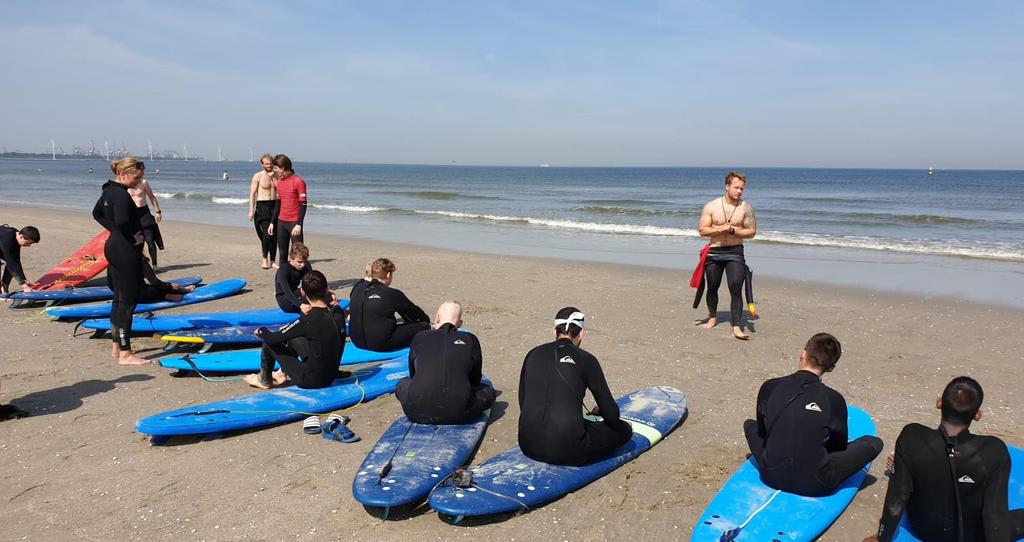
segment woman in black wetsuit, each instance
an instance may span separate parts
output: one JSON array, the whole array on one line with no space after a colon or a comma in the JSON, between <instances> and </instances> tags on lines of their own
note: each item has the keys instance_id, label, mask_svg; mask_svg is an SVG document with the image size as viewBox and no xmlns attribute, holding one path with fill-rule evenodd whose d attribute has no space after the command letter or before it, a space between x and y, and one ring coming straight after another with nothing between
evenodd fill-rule
<instances>
[{"instance_id":1,"label":"woman in black wetsuit","mask_svg":"<svg viewBox=\"0 0 1024 542\"><path fill-rule=\"evenodd\" d=\"M116 178L104 184L102 193L93 210L93 218L111 233L104 246L104 254L108 262L108 285L114 293L110 316L113 341L112 354L121 365L142 365L150 362L136 356L131 349L130 338L133 311L140 298L143 288L143 260L142 251L144 239L140 222L135 210L136 205L126 189L136 186L142 180L144 164L133 157L126 157L120 160L112 161L110 167Z\"/></svg>"}]
</instances>

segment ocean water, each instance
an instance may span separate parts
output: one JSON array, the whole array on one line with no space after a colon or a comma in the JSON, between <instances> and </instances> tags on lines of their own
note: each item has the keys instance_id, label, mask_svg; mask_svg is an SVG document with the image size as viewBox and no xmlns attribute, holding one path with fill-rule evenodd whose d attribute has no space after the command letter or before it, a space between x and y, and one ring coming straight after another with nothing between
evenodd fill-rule
<instances>
[{"instance_id":1,"label":"ocean water","mask_svg":"<svg viewBox=\"0 0 1024 542\"><path fill-rule=\"evenodd\" d=\"M308 183L311 207L306 218L308 231L484 252L555 257L689 269L702 243L695 229L703 203L721 195L725 168L572 168L385 165L296 163L296 170ZM759 235L747 244L748 261L758 274L1011 304L1024 300L1024 171L949 171L837 169L749 168L745 198L755 208ZM258 163L157 161L148 163L147 175L169 219L247 227L247 190ZM0 199L7 203L89 211L109 173L104 161L65 160L0 160ZM220 178L226 169L232 180Z\"/></svg>"}]
</instances>

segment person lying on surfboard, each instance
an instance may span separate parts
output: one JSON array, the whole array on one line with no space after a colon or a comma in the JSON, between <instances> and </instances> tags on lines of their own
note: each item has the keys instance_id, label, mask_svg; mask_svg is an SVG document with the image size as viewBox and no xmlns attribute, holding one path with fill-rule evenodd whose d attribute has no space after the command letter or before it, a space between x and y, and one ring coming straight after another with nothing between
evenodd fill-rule
<instances>
[{"instance_id":1,"label":"person lying on surfboard","mask_svg":"<svg viewBox=\"0 0 1024 542\"><path fill-rule=\"evenodd\" d=\"M255 333L264 341L261 353L261 368L258 374L247 375L243 380L250 385L262 389L284 384L289 380L300 388L315 389L330 386L339 375L338 365L344 351L345 341L344 309L330 305L325 299L328 292L326 277L320 271L311 271L301 279L300 292L308 301L311 308L296 321L275 332L261 326ZM275 363L280 364L281 370L274 371Z\"/></svg>"},{"instance_id":2,"label":"person lying on surfboard","mask_svg":"<svg viewBox=\"0 0 1024 542\"><path fill-rule=\"evenodd\" d=\"M554 324L554 342L535 347L527 354L522 367L518 392L521 411L518 429L519 446L525 455L535 460L558 465L583 465L607 456L630 440L633 432L630 423L620 418L618 405L610 391L599 362L594 356L580 348L583 337L585 315L574 307L565 307L556 314ZM581 406L586 410L583 399L589 389L598 406L589 410L589 419L584 418Z\"/></svg>"},{"instance_id":3,"label":"person lying on surfboard","mask_svg":"<svg viewBox=\"0 0 1024 542\"><path fill-rule=\"evenodd\" d=\"M147 256L143 255L143 271L144 283L140 301L144 303L152 303L162 301L181 301L184 295L195 290L195 285L183 286L176 284L164 282L158 278Z\"/></svg>"},{"instance_id":4,"label":"person lying on surfboard","mask_svg":"<svg viewBox=\"0 0 1024 542\"><path fill-rule=\"evenodd\" d=\"M950 381L934 404L941 412L940 426L934 429L916 423L906 424L897 439L890 478L877 535L867 538L865 542L887 542L893 538L904 512L908 517L913 534L923 541L954 541L958 540L971 541L1008 541L1024 538L1024 509L1008 511L1007 491L1011 469L1011 460L1005 443L995 436L975 435L969 432L970 424L982 418L981 407L984 395L981 385L973 378L961 376Z\"/></svg>"},{"instance_id":5,"label":"person lying on surfboard","mask_svg":"<svg viewBox=\"0 0 1024 542\"><path fill-rule=\"evenodd\" d=\"M419 332L413 339L409 355L409 376L398 381L395 393L408 419L416 423L440 425L465 423L474 419L492 406L496 398L495 389L490 385L482 382L482 353L480 343L475 334L457 329L462 326L462 305L455 301L448 301L439 306L434 319L433 330Z\"/></svg>"},{"instance_id":6,"label":"person lying on surfboard","mask_svg":"<svg viewBox=\"0 0 1024 542\"><path fill-rule=\"evenodd\" d=\"M387 258L378 258L370 264L369 280L364 279L353 286L350 295L350 330L352 342L360 348L379 352L396 350L408 347L418 332L430 329L430 318L422 309L415 304L399 289L391 287L396 269L395 264ZM396 314L402 317L403 323L397 323Z\"/></svg>"},{"instance_id":7,"label":"person lying on surfboard","mask_svg":"<svg viewBox=\"0 0 1024 542\"><path fill-rule=\"evenodd\" d=\"M18 230L3 223L0 227L0 263L3 269L0 284L0 293L9 294L9 286L12 280L16 280L24 292L31 292L35 290L27 280L21 264L21 249L39 242L40 236L38 229L32 226L27 226Z\"/></svg>"},{"instance_id":8,"label":"person lying on surfboard","mask_svg":"<svg viewBox=\"0 0 1024 542\"><path fill-rule=\"evenodd\" d=\"M799 370L793 374L765 381L758 392L756 407L756 420L745 420L743 427L752 457L757 464L761 481L772 488L804 496L815 497L831 494L845 480L875 458L882 451L883 443L877 436L863 436L848 443L847 408L843 396L823 383L820 377L834 369L842 354L840 342L829 333L818 333L810 338L799 355Z\"/></svg>"}]
</instances>

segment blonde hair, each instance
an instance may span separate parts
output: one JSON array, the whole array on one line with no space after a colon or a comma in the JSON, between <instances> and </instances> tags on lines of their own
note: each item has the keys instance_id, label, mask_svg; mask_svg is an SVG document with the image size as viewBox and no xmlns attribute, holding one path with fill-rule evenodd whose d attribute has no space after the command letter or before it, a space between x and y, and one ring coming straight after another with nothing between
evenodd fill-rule
<instances>
[{"instance_id":1,"label":"blonde hair","mask_svg":"<svg viewBox=\"0 0 1024 542\"><path fill-rule=\"evenodd\" d=\"M110 166L111 171L116 175L135 169L144 169L143 162L142 162L131 156L127 156L119 160L111 161Z\"/></svg>"},{"instance_id":2,"label":"blonde hair","mask_svg":"<svg viewBox=\"0 0 1024 542\"><path fill-rule=\"evenodd\" d=\"M725 186L729 186L734 178L735 179L746 183L746 174L736 171L731 171L725 175Z\"/></svg>"},{"instance_id":3,"label":"blonde hair","mask_svg":"<svg viewBox=\"0 0 1024 542\"><path fill-rule=\"evenodd\" d=\"M383 278L396 270L395 264L390 260L386 258L379 258L370 263L370 275L372 278L379 279Z\"/></svg>"}]
</instances>

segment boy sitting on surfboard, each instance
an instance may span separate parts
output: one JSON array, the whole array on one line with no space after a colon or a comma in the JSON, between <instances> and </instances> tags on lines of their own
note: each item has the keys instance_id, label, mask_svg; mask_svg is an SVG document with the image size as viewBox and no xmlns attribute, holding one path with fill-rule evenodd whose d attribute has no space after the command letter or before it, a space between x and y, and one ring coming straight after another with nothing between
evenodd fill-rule
<instances>
[{"instance_id":1,"label":"boy sitting on surfboard","mask_svg":"<svg viewBox=\"0 0 1024 542\"><path fill-rule=\"evenodd\" d=\"M863 436L848 443L846 402L841 394L821 382L822 375L833 370L842 353L839 341L829 333L817 333L809 339L799 356L799 370L791 375L768 380L760 386L756 406L756 420L744 421L744 431L752 456L758 467L761 481L772 488L804 496L815 497L831 494L845 480L875 458L882 451L882 441L874 436Z\"/></svg>"},{"instance_id":2,"label":"boy sitting on surfboard","mask_svg":"<svg viewBox=\"0 0 1024 542\"><path fill-rule=\"evenodd\" d=\"M418 332L430 329L430 318L422 309L415 304L399 289L391 287L396 269L395 263L386 258L379 258L370 264L369 275L353 286L350 295L350 331L353 344L360 348L379 352L396 350L408 347ZM402 317L403 323L397 323L396 314Z\"/></svg>"},{"instance_id":3,"label":"boy sitting on surfboard","mask_svg":"<svg viewBox=\"0 0 1024 542\"><path fill-rule=\"evenodd\" d=\"M311 271L302 278L299 291L307 300L311 308L296 321L275 332L261 326L255 333L264 341L261 353L261 369L259 373L245 376L244 381L255 388L268 389L275 385L284 385L289 379L300 388L313 389L328 387L339 375L338 368L345 344L344 310L330 306L325 299L327 292L327 280L320 271ZM280 364L281 370L273 371L275 363Z\"/></svg>"},{"instance_id":4,"label":"boy sitting on surfboard","mask_svg":"<svg viewBox=\"0 0 1024 542\"><path fill-rule=\"evenodd\" d=\"M556 313L554 331L555 341L534 348L526 356L521 372L519 388L520 415L518 431L519 446L526 456L535 460L558 465L583 465L597 460L610 454L630 440L633 433L630 423L621 419L618 406L609 389L602 370L596 358L579 347L583 337L584 314L574 307L566 307ZM585 419L581 411L585 394L588 388L598 405L589 411L592 419ZM599 415L602 419L592 418Z\"/></svg>"},{"instance_id":5,"label":"boy sitting on surfboard","mask_svg":"<svg viewBox=\"0 0 1024 542\"><path fill-rule=\"evenodd\" d=\"M399 381L395 393L408 419L415 423L440 425L465 423L475 419L492 406L496 397L494 387L482 382L482 353L479 341L474 334L457 329L462 325L462 305L455 301L449 301L441 304L436 313L432 330L418 333L411 344L409 356L409 376Z\"/></svg>"},{"instance_id":6,"label":"boy sitting on surfboard","mask_svg":"<svg viewBox=\"0 0 1024 542\"><path fill-rule=\"evenodd\" d=\"M976 540L996 541L1017 540L1024 536L1024 509L1007 511L1007 490L1011 469L1011 460L1005 444L997 437L970 434L971 422L982 418L981 406L984 395L980 384L972 378L961 375L949 382L935 404L941 412L941 421L937 430L915 423L905 425L896 443L890 479L877 536L869 537L865 542L889 542L896 532L902 516L906 512L914 535L922 540L935 541Z\"/></svg>"}]
</instances>

